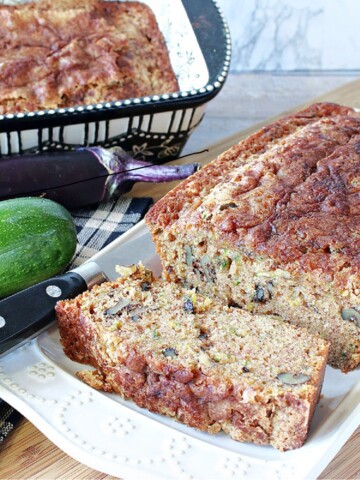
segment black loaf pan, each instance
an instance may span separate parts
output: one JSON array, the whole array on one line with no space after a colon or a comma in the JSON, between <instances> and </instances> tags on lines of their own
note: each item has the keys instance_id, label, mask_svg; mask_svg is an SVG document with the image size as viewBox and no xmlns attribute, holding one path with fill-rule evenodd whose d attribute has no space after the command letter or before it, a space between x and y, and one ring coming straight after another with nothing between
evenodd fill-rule
<instances>
[{"instance_id":1,"label":"black loaf pan","mask_svg":"<svg viewBox=\"0 0 360 480\"><path fill-rule=\"evenodd\" d=\"M135 158L156 163L163 163L177 158L190 135L202 120L206 105L221 89L226 79L230 65L231 47L230 35L225 19L214 0L179 0L183 5L203 56L208 72L208 78L205 84L199 87L168 94L161 93L148 97L134 98L92 105L84 105L61 109L48 110L25 113L0 115L0 157L20 154L62 150L71 150L79 147L98 145L106 148L120 146Z\"/></svg>"}]
</instances>

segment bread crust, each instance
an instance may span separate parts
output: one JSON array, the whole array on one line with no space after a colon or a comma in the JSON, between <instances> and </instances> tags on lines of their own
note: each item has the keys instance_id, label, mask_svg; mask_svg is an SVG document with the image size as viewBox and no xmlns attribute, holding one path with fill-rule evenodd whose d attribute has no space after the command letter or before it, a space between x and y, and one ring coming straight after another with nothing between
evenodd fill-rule
<instances>
[{"instance_id":1,"label":"bread crust","mask_svg":"<svg viewBox=\"0 0 360 480\"><path fill-rule=\"evenodd\" d=\"M359 252L360 203L356 181L359 176L360 146L360 115L348 108L330 104L316 104L297 114L280 120L268 126L231 148L209 164L180 184L155 205L146 216L146 220L152 231L185 221L206 228L217 236L217 242L235 245L243 244L250 250L271 256L284 266L293 267L297 258L306 271L319 268L323 271L335 272L345 263L349 263L353 271L358 271L360 263ZM327 255L327 248L341 249L341 258ZM276 141L279 146L274 152L270 150ZM261 197L257 203L253 202L254 197Z\"/></svg>"}]
</instances>

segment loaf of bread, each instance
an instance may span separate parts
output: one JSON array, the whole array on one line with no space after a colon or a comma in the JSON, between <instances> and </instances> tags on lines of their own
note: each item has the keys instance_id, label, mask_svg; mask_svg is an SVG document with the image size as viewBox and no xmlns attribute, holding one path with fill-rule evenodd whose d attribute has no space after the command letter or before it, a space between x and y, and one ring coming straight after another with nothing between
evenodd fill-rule
<instances>
[{"instance_id":1,"label":"loaf of bread","mask_svg":"<svg viewBox=\"0 0 360 480\"><path fill-rule=\"evenodd\" d=\"M275 315L331 342L329 363L345 372L358 367L360 359L360 114L350 108L328 103L320 103L271 124L234 146L170 192L154 206L145 218L162 261L165 274L170 281L179 282L230 305L235 305L249 312Z\"/></svg>"},{"instance_id":2,"label":"loaf of bread","mask_svg":"<svg viewBox=\"0 0 360 480\"><path fill-rule=\"evenodd\" d=\"M0 23L2 27L0 33L0 114L50 109L118 100L177 91L179 87L170 63L168 52L154 15L147 5L137 2L89 0L43 0L17 5L0 5Z\"/></svg>"},{"instance_id":3,"label":"loaf of bread","mask_svg":"<svg viewBox=\"0 0 360 480\"><path fill-rule=\"evenodd\" d=\"M237 308L228 307L173 283L154 279L153 274L140 265L120 269L122 276L116 281L97 286L72 300L60 301L55 308L64 352L74 361L91 365L97 369L78 372L79 377L94 388L117 393L151 411L166 415L178 421L210 433L225 432L235 440L263 445L269 444L281 450L293 449L301 446L305 440L322 384L328 350L327 342L270 316L252 315Z\"/></svg>"}]
</instances>

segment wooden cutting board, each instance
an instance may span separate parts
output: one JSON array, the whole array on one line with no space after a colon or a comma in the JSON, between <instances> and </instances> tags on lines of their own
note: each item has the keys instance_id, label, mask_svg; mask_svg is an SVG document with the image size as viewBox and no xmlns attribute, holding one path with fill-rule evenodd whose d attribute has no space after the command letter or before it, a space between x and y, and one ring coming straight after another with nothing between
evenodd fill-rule
<instances>
[{"instance_id":1,"label":"wooden cutting board","mask_svg":"<svg viewBox=\"0 0 360 480\"><path fill-rule=\"evenodd\" d=\"M68 456L53 444L28 421L24 419L6 441L0 452L0 479L28 479L32 478L41 479L93 479L91 480L105 479L109 480L115 478L105 474L97 472L81 464ZM319 478L324 479L341 479L345 480L360 479L360 427L352 436L324 471ZM184 159L182 163L198 162L202 164L207 163L228 148L273 119L268 120L239 133L232 135L213 145L204 153ZM360 80L356 80L316 99L316 101L331 101L354 107L360 108ZM172 184L145 184L137 185L131 192L132 196L150 196L157 200L176 184ZM311 99L305 106L313 102Z\"/></svg>"}]
</instances>

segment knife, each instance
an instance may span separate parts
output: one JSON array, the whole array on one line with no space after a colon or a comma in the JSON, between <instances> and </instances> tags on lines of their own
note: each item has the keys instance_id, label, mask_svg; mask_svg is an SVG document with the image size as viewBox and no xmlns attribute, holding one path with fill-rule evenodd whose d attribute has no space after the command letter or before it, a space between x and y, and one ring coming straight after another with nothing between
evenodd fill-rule
<instances>
[{"instance_id":1,"label":"knife","mask_svg":"<svg viewBox=\"0 0 360 480\"><path fill-rule=\"evenodd\" d=\"M107 280L114 280L118 275L115 269L116 265L128 265L138 263L140 259L146 265L159 274L159 263L156 256L155 248L148 231L144 226L144 222L140 222L136 226L111 243L100 251L89 260L78 267L63 274L44 281L17 293L0 301L0 357L17 348L39 334L55 320L55 314L54 307L59 300L73 298L88 289Z\"/></svg>"}]
</instances>

